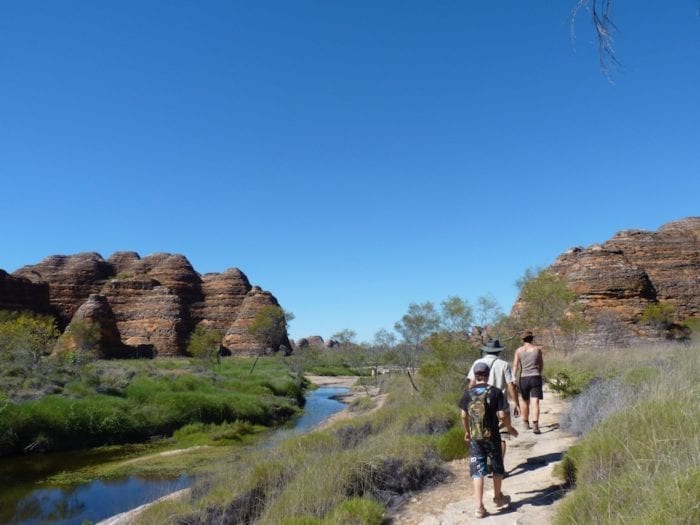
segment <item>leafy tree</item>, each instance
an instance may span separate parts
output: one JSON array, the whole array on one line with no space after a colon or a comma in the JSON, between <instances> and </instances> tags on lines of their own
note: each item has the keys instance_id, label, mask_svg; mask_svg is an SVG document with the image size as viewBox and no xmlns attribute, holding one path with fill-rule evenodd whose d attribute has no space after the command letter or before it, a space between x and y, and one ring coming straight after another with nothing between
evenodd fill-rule
<instances>
[{"instance_id":1,"label":"leafy tree","mask_svg":"<svg viewBox=\"0 0 700 525\"><path fill-rule=\"evenodd\" d=\"M491 326L497 323L504 315L502 310L496 299L490 294L484 296L480 296L477 300L477 307L476 312L477 321L481 327Z\"/></svg>"},{"instance_id":2,"label":"leafy tree","mask_svg":"<svg viewBox=\"0 0 700 525\"><path fill-rule=\"evenodd\" d=\"M218 330L208 327L203 324L199 324L189 338L187 349L188 353L194 357L208 363L214 372L221 364L221 345L222 335Z\"/></svg>"},{"instance_id":3,"label":"leafy tree","mask_svg":"<svg viewBox=\"0 0 700 525\"><path fill-rule=\"evenodd\" d=\"M523 306L519 314L519 319L523 326L548 334L552 348L557 349L557 333L561 328L568 315L578 315L572 311L577 296L569 288L565 278L545 269L533 277L531 272L527 271L523 278L519 298Z\"/></svg>"},{"instance_id":4,"label":"leafy tree","mask_svg":"<svg viewBox=\"0 0 700 525\"><path fill-rule=\"evenodd\" d=\"M389 351L395 347L397 339L395 334L384 329L380 329L374 334L373 343L373 347L380 352L385 352Z\"/></svg>"},{"instance_id":5,"label":"leafy tree","mask_svg":"<svg viewBox=\"0 0 700 525\"><path fill-rule=\"evenodd\" d=\"M287 334L288 322L294 319L294 315L290 312L285 312L281 307L273 305L269 305L262 308L257 312L251 325L248 330L266 349L269 348L276 350L287 341Z\"/></svg>"},{"instance_id":6,"label":"leafy tree","mask_svg":"<svg viewBox=\"0 0 700 525\"><path fill-rule=\"evenodd\" d=\"M251 325L247 331L252 335L262 344L263 348L258 354L249 372L252 373L260 357L269 349L276 351L287 341L287 331L288 323L295 318L293 313L284 311L281 307L273 305L269 305L262 308L257 312ZM291 352L289 348L286 353Z\"/></svg>"},{"instance_id":7,"label":"leafy tree","mask_svg":"<svg viewBox=\"0 0 700 525\"><path fill-rule=\"evenodd\" d=\"M468 331L473 323L473 310L468 301L457 296L450 296L441 303L442 325L447 332L455 333Z\"/></svg>"},{"instance_id":8,"label":"leafy tree","mask_svg":"<svg viewBox=\"0 0 700 525\"><path fill-rule=\"evenodd\" d=\"M348 346L354 344L357 334L354 330L346 328L332 335L331 339L336 341L339 345L344 346Z\"/></svg>"},{"instance_id":9,"label":"leafy tree","mask_svg":"<svg viewBox=\"0 0 700 525\"><path fill-rule=\"evenodd\" d=\"M413 375L419 364L420 354L426 339L429 335L437 331L441 323L441 319L432 302L426 302L422 304L411 303L407 312L393 328L403 337L403 343L396 348L399 364L407 374L413 388L418 391Z\"/></svg>"},{"instance_id":10,"label":"leafy tree","mask_svg":"<svg viewBox=\"0 0 700 525\"><path fill-rule=\"evenodd\" d=\"M7 362L13 362L23 367L27 370L34 368L38 365L42 357L50 354L60 333L53 318L49 316L45 316L27 313L0 311L0 360Z\"/></svg>"}]
</instances>

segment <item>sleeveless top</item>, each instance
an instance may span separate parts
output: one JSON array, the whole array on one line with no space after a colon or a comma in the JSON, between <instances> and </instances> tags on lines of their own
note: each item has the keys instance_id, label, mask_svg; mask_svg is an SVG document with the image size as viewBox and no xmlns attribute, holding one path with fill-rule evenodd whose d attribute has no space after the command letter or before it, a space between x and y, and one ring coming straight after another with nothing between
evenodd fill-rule
<instances>
[{"instance_id":1,"label":"sleeveless top","mask_svg":"<svg viewBox=\"0 0 700 525\"><path fill-rule=\"evenodd\" d=\"M539 366L538 359L539 352L537 350L525 351L523 346L519 349L520 363L522 368L521 377L539 376L541 373Z\"/></svg>"}]
</instances>

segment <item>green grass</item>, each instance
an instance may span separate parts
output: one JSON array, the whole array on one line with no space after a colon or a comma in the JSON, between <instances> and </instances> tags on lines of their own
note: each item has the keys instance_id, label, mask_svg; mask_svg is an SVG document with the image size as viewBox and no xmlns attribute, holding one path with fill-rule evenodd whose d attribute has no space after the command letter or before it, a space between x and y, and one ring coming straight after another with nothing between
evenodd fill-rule
<instances>
[{"instance_id":1,"label":"green grass","mask_svg":"<svg viewBox=\"0 0 700 525\"><path fill-rule=\"evenodd\" d=\"M568 451L557 472L575 483L575 490L563 501L556 518L556 524L611 523L700 523L700 505L696 497L700 492L700 415L698 379L700 370L700 348L694 347L660 348L638 351L632 349L621 351L608 358L608 366L597 364L608 375L612 368L621 380L619 384L621 389L633 387L636 393L634 401L610 415ZM627 362L626 370L622 372L614 366L615 362Z\"/></svg>"},{"instance_id":2,"label":"green grass","mask_svg":"<svg viewBox=\"0 0 700 525\"><path fill-rule=\"evenodd\" d=\"M326 429L285 441L273 449L260 450L231 461L217 473L201 480L193 487L192 496L186 500L148 510L139 521L143 523L160 523L166 515L172 520L218 522L234 515L238 520L263 524L320 524L351 523L375 525L385 522L387 506L396 495L423 488L444 478L443 460L463 456L466 452L455 399L427 400L411 392L405 377L401 376L389 382L389 399L383 408L368 414L360 414L351 420L340 422Z\"/></svg>"},{"instance_id":3,"label":"green grass","mask_svg":"<svg viewBox=\"0 0 700 525\"><path fill-rule=\"evenodd\" d=\"M284 365L273 359L260 360L254 374L250 374L250 360L230 358L214 373L187 359L162 359L151 361L101 361L88 365L78 378L66 384L62 392L23 402L14 402L5 398L0 401L0 455L31 451L51 451L144 441L156 436L169 436L181 427L200 422L207 432L213 432L213 440L236 440L236 434L246 433L245 425L271 426L287 420L297 413L302 402L304 382L300 377L290 374ZM239 425L236 431L214 428L220 424Z\"/></svg>"}]
</instances>

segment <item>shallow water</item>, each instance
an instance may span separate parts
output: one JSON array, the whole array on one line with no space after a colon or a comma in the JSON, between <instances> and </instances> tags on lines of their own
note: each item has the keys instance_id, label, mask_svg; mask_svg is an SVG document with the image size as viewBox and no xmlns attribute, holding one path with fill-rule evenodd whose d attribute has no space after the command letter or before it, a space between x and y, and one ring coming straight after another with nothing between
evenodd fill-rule
<instances>
[{"instance_id":1,"label":"shallow water","mask_svg":"<svg viewBox=\"0 0 700 525\"><path fill-rule=\"evenodd\" d=\"M41 480L62 471L73 470L92 464L115 459L114 452L94 452L74 452L6 459L0 458L0 523L33 525L38 524L70 525L95 522L142 505L167 494L189 486L193 478L185 476L174 479L131 477L125 479L104 481L97 480L86 484L68 487L35 487ZM271 446L286 438L307 432L335 413L343 409L345 405L333 398L348 392L348 387L322 387L308 393L303 413L287 427L272 432L262 446Z\"/></svg>"}]
</instances>

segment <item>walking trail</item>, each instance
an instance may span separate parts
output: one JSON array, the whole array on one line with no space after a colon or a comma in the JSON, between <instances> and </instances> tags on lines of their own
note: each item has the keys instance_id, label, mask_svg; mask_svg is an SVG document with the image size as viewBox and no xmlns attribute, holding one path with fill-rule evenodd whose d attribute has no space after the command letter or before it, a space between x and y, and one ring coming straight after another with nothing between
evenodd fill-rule
<instances>
[{"instance_id":1,"label":"walking trail","mask_svg":"<svg viewBox=\"0 0 700 525\"><path fill-rule=\"evenodd\" d=\"M562 480L555 478L552 472L554 465L560 461L564 452L577 440L559 428L559 418L568 407L567 403L548 391L541 405L540 423L541 435L536 435L526 430L520 418L513 418L514 424L519 433L518 437L507 440L507 451L505 457L505 466L508 476L504 479L502 490L513 498L508 508L498 511L492 501L493 487L491 477L485 482L484 503L489 515L483 519L474 518L475 505L468 459L451 461L447 466L451 474L447 482L412 495L391 512L391 523L398 525L431 525L494 524L540 525L551 523L557 506L565 493L562 487Z\"/></svg>"}]
</instances>

